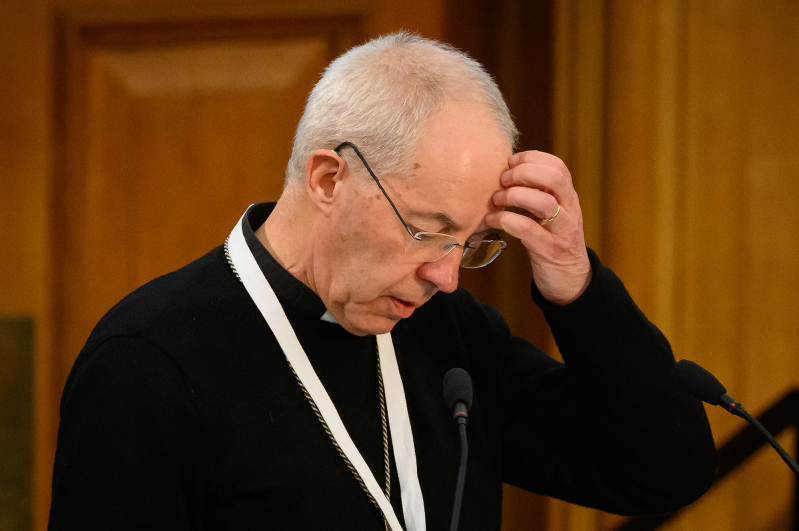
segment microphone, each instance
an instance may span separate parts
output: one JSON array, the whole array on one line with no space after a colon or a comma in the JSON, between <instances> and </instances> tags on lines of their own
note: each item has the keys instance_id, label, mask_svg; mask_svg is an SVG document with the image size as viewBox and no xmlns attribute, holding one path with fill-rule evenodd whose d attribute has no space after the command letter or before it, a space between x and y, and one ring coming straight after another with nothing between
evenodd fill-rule
<instances>
[{"instance_id":1,"label":"microphone","mask_svg":"<svg viewBox=\"0 0 799 531\"><path fill-rule=\"evenodd\" d=\"M471 405L473 395L471 379L467 371L461 368L453 368L446 373L443 384L444 398L449 410L453 412L453 417L459 425L468 423L468 411Z\"/></svg>"},{"instance_id":2,"label":"microphone","mask_svg":"<svg viewBox=\"0 0 799 531\"><path fill-rule=\"evenodd\" d=\"M721 406L729 412L744 419L757 428L795 474L799 475L799 466L757 419L751 416L742 405L727 394L726 389L715 376L699 365L689 360L679 360L672 372L671 379L695 397L711 405Z\"/></svg>"},{"instance_id":3,"label":"microphone","mask_svg":"<svg viewBox=\"0 0 799 531\"><path fill-rule=\"evenodd\" d=\"M461 447L460 463L459 468L451 522L450 531L457 531L465 483L465 479L468 451L468 446L466 432L466 426L468 422L468 412L471 406L473 395L471 378L463 368L453 368L446 372L443 383L443 389L445 401L455 420L458 428Z\"/></svg>"}]
</instances>

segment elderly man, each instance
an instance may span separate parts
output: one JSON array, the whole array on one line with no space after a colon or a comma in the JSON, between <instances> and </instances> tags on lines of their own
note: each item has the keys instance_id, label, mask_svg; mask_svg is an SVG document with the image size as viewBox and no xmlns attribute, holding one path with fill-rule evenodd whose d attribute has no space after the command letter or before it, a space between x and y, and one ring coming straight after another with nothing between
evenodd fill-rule
<instances>
[{"instance_id":1,"label":"elderly man","mask_svg":"<svg viewBox=\"0 0 799 531\"><path fill-rule=\"evenodd\" d=\"M444 529L449 523L459 456L457 433L441 394L443 376L452 367L466 368L475 383L461 529L499 529L503 483L624 515L670 511L697 499L712 483L716 464L714 445L701 404L669 386L668 377L674 362L668 343L637 309L619 280L584 245L581 211L568 169L554 156L538 152L513 153L516 131L497 86L476 62L447 46L402 33L369 42L334 60L312 92L296 134L285 190L277 203L251 206L223 245L184 268L148 283L115 306L98 324L76 362L64 392L54 477L51 529ZM499 313L457 287L459 267L482 267L504 249L499 230L523 241L533 268L532 296L545 313L567 364L558 363L511 333Z\"/></svg>"}]
</instances>

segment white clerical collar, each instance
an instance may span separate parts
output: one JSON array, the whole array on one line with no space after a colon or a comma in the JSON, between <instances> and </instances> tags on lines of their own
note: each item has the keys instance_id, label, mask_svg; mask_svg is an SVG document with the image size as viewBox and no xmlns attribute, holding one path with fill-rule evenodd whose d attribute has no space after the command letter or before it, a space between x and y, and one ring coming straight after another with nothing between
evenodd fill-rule
<instances>
[{"instance_id":1,"label":"white clerical collar","mask_svg":"<svg viewBox=\"0 0 799 531\"><path fill-rule=\"evenodd\" d=\"M327 311L322 315L321 320L324 321L336 324L338 324L337 320L332 316L329 311Z\"/></svg>"}]
</instances>

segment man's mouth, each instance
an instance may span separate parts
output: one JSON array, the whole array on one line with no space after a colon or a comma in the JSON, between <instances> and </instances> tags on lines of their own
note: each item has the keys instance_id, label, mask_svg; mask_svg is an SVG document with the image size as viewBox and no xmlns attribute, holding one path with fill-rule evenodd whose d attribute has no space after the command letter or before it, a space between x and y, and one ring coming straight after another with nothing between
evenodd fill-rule
<instances>
[{"instance_id":1,"label":"man's mouth","mask_svg":"<svg viewBox=\"0 0 799 531\"><path fill-rule=\"evenodd\" d=\"M397 314L400 318L405 318L409 317L418 306L410 302L391 296L389 297L392 302L394 307Z\"/></svg>"}]
</instances>

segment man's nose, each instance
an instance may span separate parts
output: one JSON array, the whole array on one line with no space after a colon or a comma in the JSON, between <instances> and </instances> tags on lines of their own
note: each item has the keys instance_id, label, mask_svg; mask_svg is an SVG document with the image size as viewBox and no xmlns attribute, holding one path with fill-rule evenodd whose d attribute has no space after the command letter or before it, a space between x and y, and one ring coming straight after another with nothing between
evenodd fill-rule
<instances>
[{"instance_id":1,"label":"man's nose","mask_svg":"<svg viewBox=\"0 0 799 531\"><path fill-rule=\"evenodd\" d=\"M458 278L462 249L456 248L445 256L437 261L424 263L417 269L417 276L422 279L433 283L439 291L449 293L455 291L458 285Z\"/></svg>"}]
</instances>

